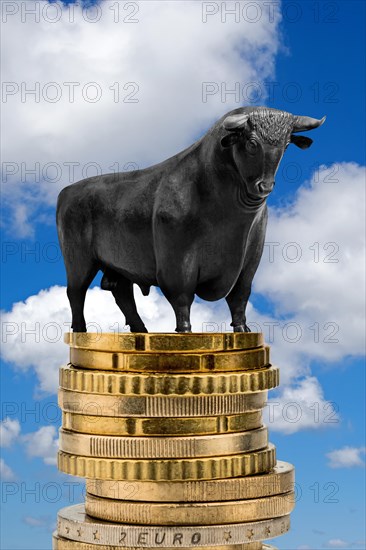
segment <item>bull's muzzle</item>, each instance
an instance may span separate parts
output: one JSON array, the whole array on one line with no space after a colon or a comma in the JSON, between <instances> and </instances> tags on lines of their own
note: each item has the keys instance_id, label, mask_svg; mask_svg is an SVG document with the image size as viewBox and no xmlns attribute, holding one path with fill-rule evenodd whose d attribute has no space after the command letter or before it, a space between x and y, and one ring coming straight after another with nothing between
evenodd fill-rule
<instances>
[{"instance_id":1,"label":"bull's muzzle","mask_svg":"<svg viewBox=\"0 0 366 550\"><path fill-rule=\"evenodd\" d=\"M258 190L262 196L268 196L271 192L272 191L275 184L275 181L267 182L262 181L258 183Z\"/></svg>"}]
</instances>

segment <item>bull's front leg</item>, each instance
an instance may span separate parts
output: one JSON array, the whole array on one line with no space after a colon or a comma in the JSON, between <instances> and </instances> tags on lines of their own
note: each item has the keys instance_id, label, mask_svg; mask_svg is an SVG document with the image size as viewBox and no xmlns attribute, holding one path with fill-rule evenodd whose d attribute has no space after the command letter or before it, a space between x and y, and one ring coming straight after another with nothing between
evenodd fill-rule
<instances>
[{"instance_id":1,"label":"bull's front leg","mask_svg":"<svg viewBox=\"0 0 366 550\"><path fill-rule=\"evenodd\" d=\"M250 297L253 279L259 265L262 256L265 239L267 220L267 207L265 206L251 228L245 252L245 255L242 269L234 286L226 298L232 317L233 332L251 332L246 321L246 308Z\"/></svg>"},{"instance_id":2,"label":"bull's front leg","mask_svg":"<svg viewBox=\"0 0 366 550\"><path fill-rule=\"evenodd\" d=\"M158 271L157 278L161 290L170 303L174 311L176 319L176 332L191 332L190 312L195 293L195 286L197 278L197 265L194 259L193 255L187 254L183 257L171 258L163 262L162 268Z\"/></svg>"},{"instance_id":3,"label":"bull's front leg","mask_svg":"<svg viewBox=\"0 0 366 550\"><path fill-rule=\"evenodd\" d=\"M190 313L191 306L194 299L194 294L188 292L180 294L181 295L168 298L174 310L176 318L176 327L175 331L181 333L187 333L191 332Z\"/></svg>"},{"instance_id":4,"label":"bull's front leg","mask_svg":"<svg viewBox=\"0 0 366 550\"><path fill-rule=\"evenodd\" d=\"M250 332L250 329L246 323L246 309L251 291L251 282L248 284L247 277L244 272L241 272L237 281L233 288L226 298L231 314L232 320L231 324L234 332Z\"/></svg>"}]
</instances>

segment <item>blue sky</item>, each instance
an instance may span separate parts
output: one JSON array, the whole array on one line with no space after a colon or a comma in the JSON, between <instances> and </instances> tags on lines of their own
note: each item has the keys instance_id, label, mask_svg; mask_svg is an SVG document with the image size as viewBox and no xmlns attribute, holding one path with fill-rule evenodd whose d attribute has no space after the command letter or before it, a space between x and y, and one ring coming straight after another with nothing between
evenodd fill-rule
<instances>
[{"instance_id":1,"label":"blue sky","mask_svg":"<svg viewBox=\"0 0 366 550\"><path fill-rule=\"evenodd\" d=\"M2 280L1 291L3 318L1 378L3 463L1 547L5 550L51 549L50 537L59 507L82 500L83 481L59 474L54 463L59 416L56 406L57 369L68 357L60 336L70 318L63 288L66 282L63 264L55 245L54 206L58 191L66 184L65 162L79 162L83 166L95 160L105 173L117 160L122 166L131 161L142 167L159 161L193 142L222 114L249 101L237 103L233 95L213 94L202 101L203 82L214 82L219 89L232 89L238 82L241 95L251 81L261 93L259 104L319 118L327 114L325 126L312 132L313 146L305 152L290 146L278 172L275 189L268 201L271 213L266 242L275 243L273 263L267 245L255 283L248 320L259 324L270 341L269 326L274 327L273 356L282 373L282 388L272 394L272 404L276 412L272 423L267 416L272 442L277 445L278 458L295 463L298 495L291 532L275 542L282 550L359 549L366 548L364 527L365 441L363 299L365 120L364 1L316 2L284 2L274 7L274 24L263 7L259 21L222 19L222 9L202 22L203 3L155 3L154 10L140 1L135 24L113 23L112 3L102 2L102 17L95 23L82 21L77 7L75 24L68 21L66 7L61 9L61 20L51 24L52 11L41 14L39 23L20 11L8 15L3 26L3 80L17 85L41 83L40 101L10 93L2 104L4 119ZM172 328L171 311L157 292L147 299L137 296L139 305L151 331ZM87 322L105 313L104 330L121 319L109 298L95 287L87 304ZM65 82L77 80L82 84L99 81L104 97L99 103L88 102L78 93L74 103L65 100ZM225 304L197 303L193 318L195 331L205 322L229 323ZM29 169L36 163L54 162L64 169L58 182L21 176L21 162ZM116 81L122 85L133 82L138 84L137 102L113 102L110 88ZM58 82L64 96L56 103L43 100L44 83ZM294 241L302 252L298 262L291 262ZM290 422L292 413L299 413L298 422ZM264 91L273 90L273 99ZM18 171L11 175L14 162ZM119 13L123 20L129 11Z\"/></svg>"}]
</instances>

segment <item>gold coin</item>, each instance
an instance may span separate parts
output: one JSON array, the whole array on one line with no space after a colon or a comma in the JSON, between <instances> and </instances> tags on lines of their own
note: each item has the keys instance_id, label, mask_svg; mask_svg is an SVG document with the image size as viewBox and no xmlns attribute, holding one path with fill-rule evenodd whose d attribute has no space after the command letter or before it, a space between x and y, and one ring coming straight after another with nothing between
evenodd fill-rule
<instances>
[{"instance_id":1,"label":"gold coin","mask_svg":"<svg viewBox=\"0 0 366 550\"><path fill-rule=\"evenodd\" d=\"M267 448L259 451L249 453L205 458L185 459L140 460L97 458L73 455L59 450L58 457L58 467L60 471L72 475L94 479L157 481L174 481L230 478L268 472L273 468L276 462L275 447L270 443Z\"/></svg>"},{"instance_id":2,"label":"gold coin","mask_svg":"<svg viewBox=\"0 0 366 550\"><path fill-rule=\"evenodd\" d=\"M203 503L144 503L100 498L87 493L85 501L85 511L89 516L106 521L145 525L187 525L213 525L229 523L241 523L245 521L256 521L283 516L291 513L295 505L295 494L293 491L283 494L264 498L245 500Z\"/></svg>"},{"instance_id":3,"label":"gold coin","mask_svg":"<svg viewBox=\"0 0 366 550\"><path fill-rule=\"evenodd\" d=\"M144 351L161 352L184 351L223 351L233 349L247 349L259 347L264 344L264 338L262 333L188 333L184 334L168 333L66 333L64 339L66 344L74 347L104 351Z\"/></svg>"},{"instance_id":4,"label":"gold coin","mask_svg":"<svg viewBox=\"0 0 366 550\"><path fill-rule=\"evenodd\" d=\"M142 395L175 395L228 394L254 392L275 388L279 383L279 369L275 367L260 369L254 371L206 374L189 374L183 375L171 374L115 373L80 369L69 366L60 368L60 386L65 389L87 393Z\"/></svg>"},{"instance_id":5,"label":"gold coin","mask_svg":"<svg viewBox=\"0 0 366 550\"><path fill-rule=\"evenodd\" d=\"M141 550L141 547L137 547L115 546L83 543L76 540L71 540L59 537L55 531L53 534L53 550ZM229 545L211 546L195 546L196 550L276 550L274 547L262 544L259 540L258 542L238 544L227 546ZM165 550L176 550L177 546L172 547L165 547ZM183 548L179 546L180 550L188 550L187 548Z\"/></svg>"},{"instance_id":6,"label":"gold coin","mask_svg":"<svg viewBox=\"0 0 366 550\"><path fill-rule=\"evenodd\" d=\"M163 458L191 458L229 455L253 451L265 448L268 444L268 431L266 426L258 429L230 434L182 437L135 437L111 436L82 434L60 429L60 441L59 446L60 450L72 454L84 456L114 458L158 459Z\"/></svg>"},{"instance_id":7,"label":"gold coin","mask_svg":"<svg viewBox=\"0 0 366 550\"><path fill-rule=\"evenodd\" d=\"M183 436L194 435L210 435L237 432L256 429L262 427L262 410L256 410L236 415L225 415L208 417L184 418L141 418L97 416L90 416L65 412L62 415L62 424L65 429L76 432L97 435L102 435L158 436L167 435L174 436L179 435Z\"/></svg>"},{"instance_id":8,"label":"gold coin","mask_svg":"<svg viewBox=\"0 0 366 550\"><path fill-rule=\"evenodd\" d=\"M271 472L258 475L225 479L192 481L161 481L157 482L145 481L136 481L132 482L103 480L86 480L86 489L90 493L103 498L137 501L164 502L205 502L252 499L266 497L293 491L295 486L295 474L294 467L290 464L282 461L278 461Z\"/></svg>"},{"instance_id":9,"label":"gold coin","mask_svg":"<svg viewBox=\"0 0 366 550\"><path fill-rule=\"evenodd\" d=\"M58 393L60 408L64 411L91 416L130 417L188 417L230 415L242 413L263 408L267 399L267 391L244 394L235 394L188 396L134 396L120 395L90 394L65 390L61 388Z\"/></svg>"},{"instance_id":10,"label":"gold coin","mask_svg":"<svg viewBox=\"0 0 366 550\"><path fill-rule=\"evenodd\" d=\"M103 370L139 372L161 372L174 373L237 371L260 369L270 365L269 360L269 346L250 350L207 353L135 353L109 352L70 347L70 363L74 366L81 368Z\"/></svg>"},{"instance_id":11,"label":"gold coin","mask_svg":"<svg viewBox=\"0 0 366 550\"><path fill-rule=\"evenodd\" d=\"M140 548L163 548L178 547L187 548L203 546L228 545L240 544L266 540L286 533L290 527L290 515L260 521L204 526L155 526L123 524L104 522L92 518L86 515L84 505L75 505L59 510L58 515L57 527L59 536L71 540L100 545L122 546Z\"/></svg>"}]
</instances>

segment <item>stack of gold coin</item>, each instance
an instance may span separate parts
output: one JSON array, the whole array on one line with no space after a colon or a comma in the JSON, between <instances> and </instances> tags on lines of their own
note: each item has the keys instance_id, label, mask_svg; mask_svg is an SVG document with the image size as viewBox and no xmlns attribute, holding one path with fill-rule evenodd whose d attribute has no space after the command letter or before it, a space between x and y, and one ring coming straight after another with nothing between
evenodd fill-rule
<instances>
[{"instance_id":1,"label":"stack of gold coin","mask_svg":"<svg viewBox=\"0 0 366 550\"><path fill-rule=\"evenodd\" d=\"M262 409L266 403L268 391L279 384L279 370L270 364L269 351L261 333L115 334L72 333L65 336L70 348L70 364L60 369L59 403L63 413L58 464L62 472L86 478L86 504L68 507L59 512L57 530L53 538L53 549L84 550L151 548L197 548L257 550L274 549L263 543L288 531L294 503L294 468L288 463L276 461L275 447L268 442L268 432L262 421Z\"/></svg>"}]
</instances>

